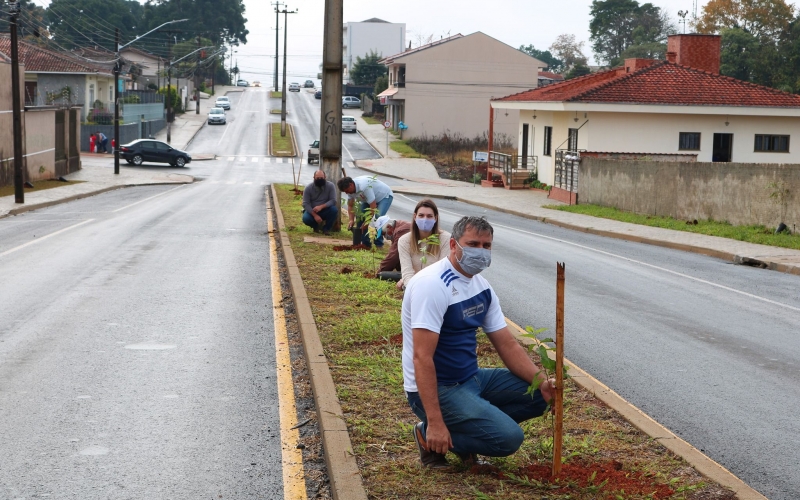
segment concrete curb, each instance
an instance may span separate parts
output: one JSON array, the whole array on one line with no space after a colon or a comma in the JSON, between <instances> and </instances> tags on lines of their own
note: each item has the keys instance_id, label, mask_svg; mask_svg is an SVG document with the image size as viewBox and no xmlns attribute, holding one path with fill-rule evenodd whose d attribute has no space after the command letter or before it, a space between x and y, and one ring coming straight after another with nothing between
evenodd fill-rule
<instances>
[{"instance_id":1,"label":"concrete curb","mask_svg":"<svg viewBox=\"0 0 800 500\"><path fill-rule=\"evenodd\" d=\"M707 248L632 235L590 228L552 219L503 208L455 196L451 196L416 192L409 190L397 190L398 193L409 195L444 199L457 201L483 208L495 210L503 213L541 222L576 231L633 242L648 244L661 247L705 255L739 264L745 262L762 263L767 269L800 276L800 266L790 265L774 261L758 259L738 255L728 252ZM373 171L359 167L364 170Z\"/></svg>"},{"instance_id":2,"label":"concrete curb","mask_svg":"<svg viewBox=\"0 0 800 500\"><path fill-rule=\"evenodd\" d=\"M753 489L732 473L643 412L587 372L565 358L565 364L570 367L570 374L575 383L592 394L621 415L631 424L663 445L678 456L682 458L700 473L724 487L728 488L735 492L739 500L769 500L765 496ZM525 344L535 344L534 340L520 336L527 331L506 317L507 322L512 328L512 332L517 329L517 339Z\"/></svg>"},{"instance_id":3,"label":"concrete curb","mask_svg":"<svg viewBox=\"0 0 800 500\"><path fill-rule=\"evenodd\" d=\"M191 144L201 129L203 129L206 125L208 120L204 120L201 126L195 131L191 137L183 147L178 149L184 150L188 149L188 148Z\"/></svg>"},{"instance_id":4,"label":"concrete curb","mask_svg":"<svg viewBox=\"0 0 800 500\"><path fill-rule=\"evenodd\" d=\"M158 182L143 184L125 184L109 186L89 192L74 195L64 198L15 208L4 214L0 214L0 219L18 215L27 212L77 200L93 196L115 190L130 187L164 185L182 185L194 183L195 180L193 176L191 182Z\"/></svg>"},{"instance_id":5,"label":"concrete curb","mask_svg":"<svg viewBox=\"0 0 800 500\"><path fill-rule=\"evenodd\" d=\"M362 483L359 469L353 451L345 420L338 398L307 295L285 228L285 224L274 187L271 184L269 194L272 200L270 204L276 215L280 246L288 272L292 295L299 325L317 413L319 427L333 500L367 500L367 495Z\"/></svg>"}]
</instances>

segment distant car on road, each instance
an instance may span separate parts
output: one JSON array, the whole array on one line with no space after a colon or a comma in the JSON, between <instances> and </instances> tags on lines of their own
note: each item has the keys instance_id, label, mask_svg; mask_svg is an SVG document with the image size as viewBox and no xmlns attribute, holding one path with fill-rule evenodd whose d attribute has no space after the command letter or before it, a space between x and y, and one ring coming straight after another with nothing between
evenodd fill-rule
<instances>
[{"instance_id":1,"label":"distant car on road","mask_svg":"<svg viewBox=\"0 0 800 500\"><path fill-rule=\"evenodd\" d=\"M311 80L306 80L304 83L304 87L307 88L314 88L315 86L314 82Z\"/></svg>"},{"instance_id":2,"label":"distant car on road","mask_svg":"<svg viewBox=\"0 0 800 500\"><path fill-rule=\"evenodd\" d=\"M254 87L261 87L261 82L259 81L254 81L253 84Z\"/></svg>"},{"instance_id":3,"label":"distant car on road","mask_svg":"<svg viewBox=\"0 0 800 500\"><path fill-rule=\"evenodd\" d=\"M217 98L214 106L218 108L222 108L226 110L230 110L231 106L229 97L225 96L221 96Z\"/></svg>"},{"instance_id":4,"label":"distant car on road","mask_svg":"<svg viewBox=\"0 0 800 500\"><path fill-rule=\"evenodd\" d=\"M314 97L317 99L321 99L322 95L322 93L321 89L317 89L314 94Z\"/></svg>"},{"instance_id":5,"label":"distant car on road","mask_svg":"<svg viewBox=\"0 0 800 500\"><path fill-rule=\"evenodd\" d=\"M249 83L245 80L238 80L236 84L236 86L247 87L249 86Z\"/></svg>"},{"instance_id":6,"label":"distant car on road","mask_svg":"<svg viewBox=\"0 0 800 500\"><path fill-rule=\"evenodd\" d=\"M317 140L310 144L307 156L308 161L309 165L314 163L319 164L319 140Z\"/></svg>"},{"instance_id":7,"label":"distant car on road","mask_svg":"<svg viewBox=\"0 0 800 500\"><path fill-rule=\"evenodd\" d=\"M148 139L139 139L124 145L120 146L120 155L127 163L139 166L145 162L152 163L167 163L173 166L182 167L191 162L191 157L187 152L172 148L169 144L159 141Z\"/></svg>"},{"instance_id":8,"label":"distant car on road","mask_svg":"<svg viewBox=\"0 0 800 500\"><path fill-rule=\"evenodd\" d=\"M342 96L342 108L361 108L361 101L359 98L351 96Z\"/></svg>"},{"instance_id":9,"label":"distant car on road","mask_svg":"<svg viewBox=\"0 0 800 500\"><path fill-rule=\"evenodd\" d=\"M347 132L347 131L355 133L357 132L357 123L354 117L350 116L342 116L342 132Z\"/></svg>"},{"instance_id":10,"label":"distant car on road","mask_svg":"<svg viewBox=\"0 0 800 500\"><path fill-rule=\"evenodd\" d=\"M301 88L299 83L295 82L291 82L293 83L290 83L288 89L290 92L293 91L300 92Z\"/></svg>"},{"instance_id":11,"label":"distant car on road","mask_svg":"<svg viewBox=\"0 0 800 500\"><path fill-rule=\"evenodd\" d=\"M215 107L210 110L208 116L207 121L209 125L217 123L222 124L226 124L226 117L224 109L220 107Z\"/></svg>"}]
</instances>

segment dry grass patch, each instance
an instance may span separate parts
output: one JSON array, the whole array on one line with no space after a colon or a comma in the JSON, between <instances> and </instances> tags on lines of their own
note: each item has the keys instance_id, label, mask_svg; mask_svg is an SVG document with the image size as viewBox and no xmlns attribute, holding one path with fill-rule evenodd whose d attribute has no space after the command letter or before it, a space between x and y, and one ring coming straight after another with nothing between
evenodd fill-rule
<instances>
[{"instance_id":1,"label":"dry grass patch","mask_svg":"<svg viewBox=\"0 0 800 500\"><path fill-rule=\"evenodd\" d=\"M370 498L375 499L575 499L579 500L656 499L735 499L734 495L703 477L657 442L642 433L590 394L569 383L565 394L564 450L566 475L555 482L540 476L543 470L549 470L552 445L551 423L546 419L534 419L523 424L526 438L522 448L511 457L491 459L493 468L464 471L457 458L451 458L459 471L452 474L421 469L411 431L417 420L407 404L402 386L400 309L403 295L390 283L364 277L364 273L372 273L374 259L382 258L382 254L363 251L334 252L330 247L302 242L312 230L301 223L301 197L292 191L292 186L277 186L278 200L286 220L287 230L307 291L351 437L355 454ZM499 366L499 361L484 334L479 339L479 361L482 366ZM344 266L353 271L342 274Z\"/></svg>"},{"instance_id":2,"label":"dry grass patch","mask_svg":"<svg viewBox=\"0 0 800 500\"><path fill-rule=\"evenodd\" d=\"M86 181L72 181L45 180L33 182L34 188L25 187L23 192L27 193L62 187L85 182ZM15 193L15 186L13 185L4 186L0 187L0 197L7 196L13 196Z\"/></svg>"}]
</instances>

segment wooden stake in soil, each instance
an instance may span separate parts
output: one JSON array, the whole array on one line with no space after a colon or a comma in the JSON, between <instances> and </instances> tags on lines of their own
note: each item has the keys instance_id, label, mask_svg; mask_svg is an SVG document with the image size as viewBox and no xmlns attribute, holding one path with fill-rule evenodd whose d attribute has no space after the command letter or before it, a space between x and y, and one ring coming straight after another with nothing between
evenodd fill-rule
<instances>
[{"instance_id":1,"label":"wooden stake in soil","mask_svg":"<svg viewBox=\"0 0 800 500\"><path fill-rule=\"evenodd\" d=\"M563 430L563 377L564 355L564 299L565 277L565 263L557 263L557 288L556 311L556 358L555 377L556 381L554 406L555 414L555 424L553 440L553 464L552 475L557 476L561 470L561 465Z\"/></svg>"}]
</instances>

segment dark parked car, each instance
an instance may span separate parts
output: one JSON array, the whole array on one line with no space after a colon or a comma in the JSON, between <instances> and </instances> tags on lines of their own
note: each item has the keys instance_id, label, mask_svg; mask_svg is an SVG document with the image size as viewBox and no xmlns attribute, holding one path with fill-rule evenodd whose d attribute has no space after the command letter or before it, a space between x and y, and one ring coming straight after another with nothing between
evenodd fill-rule
<instances>
[{"instance_id":1,"label":"dark parked car","mask_svg":"<svg viewBox=\"0 0 800 500\"><path fill-rule=\"evenodd\" d=\"M314 88L315 86L314 82L311 80L306 80L304 83L304 87L307 88Z\"/></svg>"},{"instance_id":2,"label":"dark parked car","mask_svg":"<svg viewBox=\"0 0 800 500\"><path fill-rule=\"evenodd\" d=\"M321 89L319 89L315 91L314 96L317 99L321 99L322 95L322 93Z\"/></svg>"},{"instance_id":3,"label":"dark parked car","mask_svg":"<svg viewBox=\"0 0 800 500\"><path fill-rule=\"evenodd\" d=\"M149 163L167 163L173 166L182 167L191 162L191 157L187 152L172 148L169 144L159 141L147 139L140 139L120 147L120 156L130 164L139 166L146 162Z\"/></svg>"}]
</instances>

